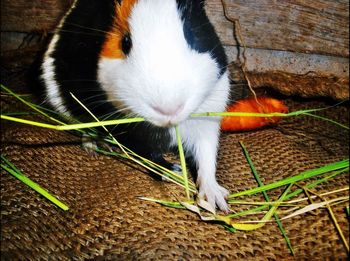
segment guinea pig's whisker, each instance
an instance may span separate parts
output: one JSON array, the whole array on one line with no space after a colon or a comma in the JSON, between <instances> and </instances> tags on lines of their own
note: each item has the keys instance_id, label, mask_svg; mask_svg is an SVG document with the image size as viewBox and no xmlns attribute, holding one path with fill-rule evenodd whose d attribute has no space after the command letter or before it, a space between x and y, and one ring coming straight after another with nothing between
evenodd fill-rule
<instances>
[{"instance_id":1,"label":"guinea pig's whisker","mask_svg":"<svg viewBox=\"0 0 350 261\"><path fill-rule=\"evenodd\" d=\"M79 31L75 31L71 30L61 29L60 32L73 34L82 35L97 36L103 37L105 35L99 34Z\"/></svg>"},{"instance_id":2,"label":"guinea pig's whisker","mask_svg":"<svg viewBox=\"0 0 350 261\"><path fill-rule=\"evenodd\" d=\"M129 109L126 105L124 108L117 108L114 110L108 113L101 115L100 118L103 118L110 115L111 114L121 114L122 112L127 111L129 115L131 115L130 112L130 107ZM99 107L104 105L110 102L110 101L103 100L99 100L99 101L90 102L88 107L94 110L98 109ZM123 117L125 117L124 114Z\"/></svg>"},{"instance_id":3,"label":"guinea pig's whisker","mask_svg":"<svg viewBox=\"0 0 350 261\"><path fill-rule=\"evenodd\" d=\"M209 50L210 55L213 55L213 51L214 52L216 48L220 47L220 44L215 45L211 50ZM229 65L224 66L226 67L222 67L224 68L227 69L225 68Z\"/></svg>"},{"instance_id":4,"label":"guinea pig's whisker","mask_svg":"<svg viewBox=\"0 0 350 261\"><path fill-rule=\"evenodd\" d=\"M95 95L90 95L82 100L80 101L84 102L82 101L87 101L93 99L103 97L101 98L105 98L106 97L106 93L100 91L92 90L94 89L88 90L90 89L84 89L86 90L79 92L81 91L75 91L74 95L75 94L79 99L79 95L80 93L85 94L90 93Z\"/></svg>"},{"instance_id":5,"label":"guinea pig's whisker","mask_svg":"<svg viewBox=\"0 0 350 261\"><path fill-rule=\"evenodd\" d=\"M141 116L139 115L134 112L133 111L130 107L125 107L127 113L123 116L126 118L133 118Z\"/></svg>"},{"instance_id":6,"label":"guinea pig's whisker","mask_svg":"<svg viewBox=\"0 0 350 261\"><path fill-rule=\"evenodd\" d=\"M101 94L92 95L94 96L88 96L90 97L85 100L95 100L97 98L102 98L100 97L104 98L105 96L105 94L103 93L99 93ZM98 100L95 102L100 102ZM107 101L106 102L107 104Z\"/></svg>"},{"instance_id":7,"label":"guinea pig's whisker","mask_svg":"<svg viewBox=\"0 0 350 261\"><path fill-rule=\"evenodd\" d=\"M100 119L103 121L110 120L108 119L113 119L115 115L118 115L119 113L118 111L114 111L103 115L101 115Z\"/></svg>"},{"instance_id":8,"label":"guinea pig's whisker","mask_svg":"<svg viewBox=\"0 0 350 261\"><path fill-rule=\"evenodd\" d=\"M87 103L87 106L93 110L98 109L99 107L104 105L108 103L107 102L102 100L96 100L98 101L94 101Z\"/></svg>"},{"instance_id":9,"label":"guinea pig's whisker","mask_svg":"<svg viewBox=\"0 0 350 261\"><path fill-rule=\"evenodd\" d=\"M83 90L75 90L75 93L84 93L89 92L102 93L108 95L109 93L112 97L114 93L115 92L110 91L108 92L101 90L96 89L96 88L97 87L93 86L89 88L85 88L87 87L85 85Z\"/></svg>"},{"instance_id":10,"label":"guinea pig's whisker","mask_svg":"<svg viewBox=\"0 0 350 261\"><path fill-rule=\"evenodd\" d=\"M81 24L74 23L72 22L64 21L64 24L67 25L75 26L75 27L88 30L98 32L102 34L96 34L94 35L99 35L104 36L104 34L111 34L111 32L103 30L102 30L95 28L81 25ZM63 31L66 29L63 29L63 24L62 26L58 26L57 25L56 30ZM48 20L50 20L54 22L58 22L57 21L56 19L49 19L48 17ZM54 30L53 32L55 32ZM74 32L73 30L72 32Z\"/></svg>"},{"instance_id":11,"label":"guinea pig's whisker","mask_svg":"<svg viewBox=\"0 0 350 261\"><path fill-rule=\"evenodd\" d=\"M75 94L81 94L79 93L86 94L84 93L101 94L105 94L107 93L97 90L95 89L97 88L86 88L88 89L81 90L77 90L76 89ZM93 96L88 96L91 97Z\"/></svg>"},{"instance_id":12,"label":"guinea pig's whisker","mask_svg":"<svg viewBox=\"0 0 350 261\"><path fill-rule=\"evenodd\" d=\"M78 27L79 28L80 28L93 31L101 33L103 33L103 37L106 34L115 35L117 35L109 31L101 30L96 28L88 27L74 23L68 22L65 23L67 24Z\"/></svg>"},{"instance_id":13,"label":"guinea pig's whisker","mask_svg":"<svg viewBox=\"0 0 350 261\"><path fill-rule=\"evenodd\" d=\"M127 107L119 109L115 112L119 113L131 110Z\"/></svg>"},{"instance_id":14,"label":"guinea pig's whisker","mask_svg":"<svg viewBox=\"0 0 350 261\"><path fill-rule=\"evenodd\" d=\"M207 25L211 23L209 22L205 23L203 23L195 27L192 28L195 30L203 28L202 27Z\"/></svg>"},{"instance_id":15,"label":"guinea pig's whisker","mask_svg":"<svg viewBox=\"0 0 350 261\"><path fill-rule=\"evenodd\" d=\"M102 94L98 94L96 95L95 95L83 98L79 97L78 96L79 101L85 105L86 105L90 104L95 103L100 101L95 98L102 97L104 96Z\"/></svg>"},{"instance_id":16,"label":"guinea pig's whisker","mask_svg":"<svg viewBox=\"0 0 350 261\"><path fill-rule=\"evenodd\" d=\"M104 120L110 119L117 115L123 113L121 112L126 111L129 109L127 108L121 108L123 109L119 109L105 114L100 117L103 121ZM128 113L127 115L129 115Z\"/></svg>"},{"instance_id":17,"label":"guinea pig's whisker","mask_svg":"<svg viewBox=\"0 0 350 261\"><path fill-rule=\"evenodd\" d=\"M233 83L230 85L235 86L247 86L247 83Z\"/></svg>"},{"instance_id":18,"label":"guinea pig's whisker","mask_svg":"<svg viewBox=\"0 0 350 261\"><path fill-rule=\"evenodd\" d=\"M227 69L230 65L230 63L228 63L228 64L222 67L222 68Z\"/></svg>"},{"instance_id":19,"label":"guinea pig's whisker","mask_svg":"<svg viewBox=\"0 0 350 261\"><path fill-rule=\"evenodd\" d=\"M63 78L62 82L98 82L97 80L91 79L76 79L64 80Z\"/></svg>"}]
</instances>

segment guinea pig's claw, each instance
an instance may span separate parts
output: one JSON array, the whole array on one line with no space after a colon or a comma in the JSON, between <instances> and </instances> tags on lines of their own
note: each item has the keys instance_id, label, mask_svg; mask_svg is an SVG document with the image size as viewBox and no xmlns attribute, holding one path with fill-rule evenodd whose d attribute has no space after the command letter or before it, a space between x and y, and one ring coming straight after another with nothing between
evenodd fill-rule
<instances>
[{"instance_id":1,"label":"guinea pig's claw","mask_svg":"<svg viewBox=\"0 0 350 261\"><path fill-rule=\"evenodd\" d=\"M82 145L83 149L91 156L96 157L98 156L97 148L101 148L106 151L111 152L113 152L113 147L108 144L105 142L96 140L85 134L83 134L82 139Z\"/></svg>"},{"instance_id":2,"label":"guinea pig's claw","mask_svg":"<svg viewBox=\"0 0 350 261\"><path fill-rule=\"evenodd\" d=\"M90 156L97 157L97 154L96 149L98 148L97 143L97 142L87 135L84 134L82 137L82 146L83 148Z\"/></svg>"},{"instance_id":3,"label":"guinea pig's claw","mask_svg":"<svg viewBox=\"0 0 350 261\"><path fill-rule=\"evenodd\" d=\"M171 169L173 171L178 174L182 175L182 169L180 165L176 164L172 164Z\"/></svg>"},{"instance_id":4,"label":"guinea pig's claw","mask_svg":"<svg viewBox=\"0 0 350 261\"><path fill-rule=\"evenodd\" d=\"M153 154L152 152L150 159L154 162L161 166L178 174L182 174L182 169L180 165L172 163L165 159L161 153L154 152ZM160 179L163 181L167 181L169 180L163 177Z\"/></svg>"},{"instance_id":5,"label":"guinea pig's claw","mask_svg":"<svg viewBox=\"0 0 350 261\"><path fill-rule=\"evenodd\" d=\"M169 167L169 169L177 174L182 175L182 169L180 165L176 164L169 163L168 169ZM162 176L162 181L169 181L169 180L163 177Z\"/></svg>"},{"instance_id":6,"label":"guinea pig's claw","mask_svg":"<svg viewBox=\"0 0 350 261\"><path fill-rule=\"evenodd\" d=\"M221 186L215 181L216 182L210 183L201 184L199 188L199 197L204 199L216 209L216 205L220 210L226 212L224 213L229 213L230 209L227 203L225 198L229 193L229 191Z\"/></svg>"}]
</instances>

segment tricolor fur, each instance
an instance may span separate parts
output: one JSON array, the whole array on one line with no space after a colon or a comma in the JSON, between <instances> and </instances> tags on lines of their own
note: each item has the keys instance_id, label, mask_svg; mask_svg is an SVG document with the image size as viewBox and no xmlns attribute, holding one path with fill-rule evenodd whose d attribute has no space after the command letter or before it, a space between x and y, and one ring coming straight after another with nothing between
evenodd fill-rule
<instances>
[{"instance_id":1,"label":"tricolor fur","mask_svg":"<svg viewBox=\"0 0 350 261\"><path fill-rule=\"evenodd\" d=\"M210 203L226 210L227 206L224 199L227 191L218 185L215 178L216 160L219 132L219 118L201 119L190 118L191 112L224 111L228 99L229 85L226 67L226 57L222 46L204 11L204 1L196 0L77 0L62 21L50 44L43 61L41 77L45 85L48 102L60 112L69 114L84 120L92 120L82 107L72 100L71 92L101 119L109 119L135 115L144 117L148 122L127 126L115 126L112 131L120 141L138 153L162 164L166 164L161 155L175 146L175 134L172 126L179 124L188 159L192 164L192 170L198 170L198 182L202 196L206 196Z\"/></svg>"}]
</instances>

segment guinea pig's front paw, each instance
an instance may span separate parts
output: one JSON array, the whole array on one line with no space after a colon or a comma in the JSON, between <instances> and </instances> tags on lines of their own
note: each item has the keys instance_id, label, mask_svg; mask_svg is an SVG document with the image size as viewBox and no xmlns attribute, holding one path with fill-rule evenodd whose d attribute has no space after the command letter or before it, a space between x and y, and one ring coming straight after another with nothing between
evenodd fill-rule
<instances>
[{"instance_id":1,"label":"guinea pig's front paw","mask_svg":"<svg viewBox=\"0 0 350 261\"><path fill-rule=\"evenodd\" d=\"M97 149L101 149L109 152L113 152L113 147L105 142L94 139L88 135L87 134L83 134L82 139L82 147L89 155L93 157L97 157L99 155L97 151Z\"/></svg>"},{"instance_id":2,"label":"guinea pig's front paw","mask_svg":"<svg viewBox=\"0 0 350 261\"><path fill-rule=\"evenodd\" d=\"M218 207L218 208L226 213L228 213L230 210L225 198L229 193L229 191L221 186L215 181L213 182L202 182L199 187L199 197L203 199L204 199L215 208Z\"/></svg>"},{"instance_id":3,"label":"guinea pig's front paw","mask_svg":"<svg viewBox=\"0 0 350 261\"><path fill-rule=\"evenodd\" d=\"M90 156L97 157L98 153L97 154L96 150L98 147L97 142L94 140L89 136L85 134L83 134L82 139L82 147Z\"/></svg>"},{"instance_id":4,"label":"guinea pig's front paw","mask_svg":"<svg viewBox=\"0 0 350 261\"><path fill-rule=\"evenodd\" d=\"M167 168L172 171L179 175L182 175L182 170L181 166L177 164L172 164L170 162ZM169 182L170 182L169 179L168 179L164 177L162 177L162 181Z\"/></svg>"}]
</instances>

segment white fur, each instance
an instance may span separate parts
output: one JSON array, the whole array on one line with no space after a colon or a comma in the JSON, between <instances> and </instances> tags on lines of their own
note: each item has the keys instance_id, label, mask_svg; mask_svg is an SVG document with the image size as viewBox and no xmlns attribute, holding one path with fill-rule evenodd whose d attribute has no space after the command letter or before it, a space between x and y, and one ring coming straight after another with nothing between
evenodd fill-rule
<instances>
[{"instance_id":1,"label":"white fur","mask_svg":"<svg viewBox=\"0 0 350 261\"><path fill-rule=\"evenodd\" d=\"M184 37L183 26L178 13L175 0L141 0L135 5L130 18L131 35L133 44L132 50L127 58L123 60L111 59L102 59L99 64L99 79L108 94L108 98L112 101L117 100L118 104L122 103L133 111L143 116L156 125L163 126L177 123L187 118L189 114L198 108L204 98L215 83L218 71L215 62L208 53L200 54L190 49ZM170 115L165 115L158 112L153 108L160 108ZM172 116L170 112L178 112ZM177 111L181 106L183 110Z\"/></svg>"},{"instance_id":2,"label":"white fur","mask_svg":"<svg viewBox=\"0 0 350 261\"><path fill-rule=\"evenodd\" d=\"M58 29L55 33L51 41L45 54L42 66L42 72L41 78L43 79L46 90L46 98L50 105L52 106L59 112L66 115L69 115L68 109L64 106L62 98L59 91L59 85L55 79L55 73L54 60L52 57L53 52L55 51L56 45L59 39ZM77 0L75 0L70 9L67 13L61 20L57 28L61 28L66 18L74 8L76 4Z\"/></svg>"},{"instance_id":3,"label":"white fur","mask_svg":"<svg viewBox=\"0 0 350 261\"><path fill-rule=\"evenodd\" d=\"M98 78L107 93L109 100L119 106L122 104L133 112L144 117L150 122L156 125L165 127L180 124L180 129L186 149L193 151L198 168L198 182L200 189L200 195L204 197L213 205L217 204L223 211L228 209L224 197L228 192L218 184L215 178L217 147L218 145L220 118L189 118L190 114L196 112L223 111L227 102L229 85L227 73L223 74L218 81L219 69L214 59L212 59L209 53L198 53L190 48L184 37L183 27L175 0L140 0L135 5L129 18L133 46L129 55L124 59L112 59L102 58L99 62ZM171 127L169 130L175 143L175 133Z\"/></svg>"},{"instance_id":4,"label":"white fur","mask_svg":"<svg viewBox=\"0 0 350 261\"><path fill-rule=\"evenodd\" d=\"M229 211L228 207L224 198L229 192L217 183L215 174L216 172L216 159L219 141L220 127L220 118L216 117L206 118L190 118L180 124L180 132L186 149L191 151L194 153L198 171L198 176L197 183L199 186L200 197L204 197L212 206L218 205L221 210ZM217 112L224 111L227 102L229 90L229 84L228 73L226 72L215 85L211 94L195 112ZM176 142L175 131L171 131L174 146Z\"/></svg>"}]
</instances>

